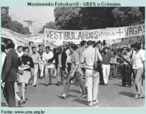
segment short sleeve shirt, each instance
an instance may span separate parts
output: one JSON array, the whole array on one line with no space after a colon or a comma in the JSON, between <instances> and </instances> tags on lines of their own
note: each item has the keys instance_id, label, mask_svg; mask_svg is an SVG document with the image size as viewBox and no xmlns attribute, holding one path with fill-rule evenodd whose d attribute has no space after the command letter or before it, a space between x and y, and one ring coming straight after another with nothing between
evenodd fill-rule
<instances>
[{"instance_id":1,"label":"short sleeve shirt","mask_svg":"<svg viewBox=\"0 0 146 114\"><path fill-rule=\"evenodd\" d=\"M80 64L79 55L76 51L71 57L71 72L74 70L76 65L78 65L78 67L77 71L78 71L82 74L79 64Z\"/></svg>"},{"instance_id":2,"label":"short sleeve shirt","mask_svg":"<svg viewBox=\"0 0 146 114\"><path fill-rule=\"evenodd\" d=\"M40 55L37 53L34 54L32 53L31 57L33 61L35 64L38 63L39 63L39 59Z\"/></svg>"},{"instance_id":3,"label":"short sleeve shirt","mask_svg":"<svg viewBox=\"0 0 146 114\"><path fill-rule=\"evenodd\" d=\"M42 58L43 62L44 60L46 64L47 63L49 59L50 61L51 57L52 59L54 55L52 51L51 51L48 53L44 52ZM53 68L54 67L53 62L51 63L45 67L49 68Z\"/></svg>"},{"instance_id":4,"label":"short sleeve shirt","mask_svg":"<svg viewBox=\"0 0 146 114\"><path fill-rule=\"evenodd\" d=\"M143 61L145 61L145 55L143 50L140 50L134 54L132 62L133 68L134 69L144 68L143 67Z\"/></svg>"}]
</instances>

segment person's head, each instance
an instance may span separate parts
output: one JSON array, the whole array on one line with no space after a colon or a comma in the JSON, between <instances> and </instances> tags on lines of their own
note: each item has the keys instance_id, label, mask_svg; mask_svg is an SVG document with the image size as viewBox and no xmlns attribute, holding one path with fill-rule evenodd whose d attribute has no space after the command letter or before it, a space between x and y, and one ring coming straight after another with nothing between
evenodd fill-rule
<instances>
[{"instance_id":1,"label":"person's head","mask_svg":"<svg viewBox=\"0 0 146 114\"><path fill-rule=\"evenodd\" d=\"M29 43L30 48L31 47L33 46L33 42L31 40Z\"/></svg>"},{"instance_id":2,"label":"person's head","mask_svg":"<svg viewBox=\"0 0 146 114\"><path fill-rule=\"evenodd\" d=\"M5 52L5 45L1 44L1 52Z\"/></svg>"},{"instance_id":3,"label":"person's head","mask_svg":"<svg viewBox=\"0 0 146 114\"><path fill-rule=\"evenodd\" d=\"M9 39L10 40L7 40L5 44L8 45L6 44L13 43L13 41Z\"/></svg>"},{"instance_id":4,"label":"person's head","mask_svg":"<svg viewBox=\"0 0 146 114\"><path fill-rule=\"evenodd\" d=\"M43 49L43 45L39 44L38 47L39 49Z\"/></svg>"},{"instance_id":5,"label":"person's head","mask_svg":"<svg viewBox=\"0 0 146 114\"><path fill-rule=\"evenodd\" d=\"M56 48L53 48L53 53L56 53Z\"/></svg>"},{"instance_id":6,"label":"person's head","mask_svg":"<svg viewBox=\"0 0 146 114\"><path fill-rule=\"evenodd\" d=\"M118 53L118 50L114 50L113 53L115 55L119 54Z\"/></svg>"},{"instance_id":7,"label":"person's head","mask_svg":"<svg viewBox=\"0 0 146 114\"><path fill-rule=\"evenodd\" d=\"M23 49L24 55L28 55L29 53L29 47L23 47Z\"/></svg>"},{"instance_id":8,"label":"person's head","mask_svg":"<svg viewBox=\"0 0 146 114\"><path fill-rule=\"evenodd\" d=\"M36 47L32 47L32 52L35 53L36 53Z\"/></svg>"},{"instance_id":9,"label":"person's head","mask_svg":"<svg viewBox=\"0 0 146 114\"><path fill-rule=\"evenodd\" d=\"M139 51L141 48L141 43L140 42L136 42L134 45L134 49L135 51Z\"/></svg>"},{"instance_id":10,"label":"person's head","mask_svg":"<svg viewBox=\"0 0 146 114\"><path fill-rule=\"evenodd\" d=\"M92 46L93 43L90 39L87 43L88 46Z\"/></svg>"},{"instance_id":11,"label":"person's head","mask_svg":"<svg viewBox=\"0 0 146 114\"><path fill-rule=\"evenodd\" d=\"M108 53L108 47L104 47L103 51L105 52L103 53Z\"/></svg>"},{"instance_id":12,"label":"person's head","mask_svg":"<svg viewBox=\"0 0 146 114\"><path fill-rule=\"evenodd\" d=\"M17 49L17 50L20 54L23 50L23 46L18 46Z\"/></svg>"},{"instance_id":13,"label":"person's head","mask_svg":"<svg viewBox=\"0 0 146 114\"><path fill-rule=\"evenodd\" d=\"M130 47L133 51L134 48L134 44L131 44Z\"/></svg>"},{"instance_id":14,"label":"person's head","mask_svg":"<svg viewBox=\"0 0 146 114\"><path fill-rule=\"evenodd\" d=\"M62 51L62 47L59 47L57 51L58 54L61 54Z\"/></svg>"},{"instance_id":15,"label":"person's head","mask_svg":"<svg viewBox=\"0 0 146 114\"><path fill-rule=\"evenodd\" d=\"M6 46L6 49L12 49L10 48L14 49L15 48L15 44L11 41L9 41Z\"/></svg>"},{"instance_id":16,"label":"person's head","mask_svg":"<svg viewBox=\"0 0 146 114\"><path fill-rule=\"evenodd\" d=\"M96 48L97 46L97 42L94 42L93 47Z\"/></svg>"},{"instance_id":17,"label":"person's head","mask_svg":"<svg viewBox=\"0 0 146 114\"><path fill-rule=\"evenodd\" d=\"M78 49L77 45L73 44L72 44L70 48L70 52L72 53Z\"/></svg>"},{"instance_id":18,"label":"person's head","mask_svg":"<svg viewBox=\"0 0 146 114\"><path fill-rule=\"evenodd\" d=\"M81 48L82 46L86 46L86 41L84 40L83 39L80 43Z\"/></svg>"},{"instance_id":19,"label":"person's head","mask_svg":"<svg viewBox=\"0 0 146 114\"><path fill-rule=\"evenodd\" d=\"M50 46L47 46L45 47L46 53L49 53L50 49Z\"/></svg>"},{"instance_id":20,"label":"person's head","mask_svg":"<svg viewBox=\"0 0 146 114\"><path fill-rule=\"evenodd\" d=\"M125 46L123 49L123 54L127 54L128 50L127 46L126 48Z\"/></svg>"},{"instance_id":21,"label":"person's head","mask_svg":"<svg viewBox=\"0 0 146 114\"><path fill-rule=\"evenodd\" d=\"M99 42L97 42L97 46L100 50L102 48L102 44L99 40Z\"/></svg>"}]
</instances>

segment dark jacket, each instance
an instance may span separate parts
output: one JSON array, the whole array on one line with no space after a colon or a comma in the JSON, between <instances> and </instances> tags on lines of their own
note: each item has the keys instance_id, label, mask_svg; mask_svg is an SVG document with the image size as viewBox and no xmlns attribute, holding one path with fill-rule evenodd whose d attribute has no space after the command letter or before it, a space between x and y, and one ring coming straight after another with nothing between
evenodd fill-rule
<instances>
[{"instance_id":1,"label":"dark jacket","mask_svg":"<svg viewBox=\"0 0 146 114\"><path fill-rule=\"evenodd\" d=\"M7 54L4 64L2 72L2 74L1 78L3 82L9 82L16 81L17 77L18 67L18 56L14 49L11 49Z\"/></svg>"},{"instance_id":2,"label":"dark jacket","mask_svg":"<svg viewBox=\"0 0 146 114\"><path fill-rule=\"evenodd\" d=\"M65 50L63 51L62 51L61 55L62 53L61 58L62 70L65 70L66 64L67 54L66 56ZM55 66L57 70L58 65L59 57L58 59L59 53L55 53L52 59L51 60L51 61L55 60Z\"/></svg>"},{"instance_id":3,"label":"dark jacket","mask_svg":"<svg viewBox=\"0 0 146 114\"><path fill-rule=\"evenodd\" d=\"M31 68L34 68L34 64L32 58L26 55L24 55L18 58L18 66L21 66L22 64L27 65L27 62L30 62L29 66L31 67L29 68L24 70L29 71L31 71Z\"/></svg>"},{"instance_id":4,"label":"dark jacket","mask_svg":"<svg viewBox=\"0 0 146 114\"><path fill-rule=\"evenodd\" d=\"M67 56L65 52L65 49L62 53L61 57L62 69L63 70L65 70L66 66L66 62Z\"/></svg>"}]
</instances>

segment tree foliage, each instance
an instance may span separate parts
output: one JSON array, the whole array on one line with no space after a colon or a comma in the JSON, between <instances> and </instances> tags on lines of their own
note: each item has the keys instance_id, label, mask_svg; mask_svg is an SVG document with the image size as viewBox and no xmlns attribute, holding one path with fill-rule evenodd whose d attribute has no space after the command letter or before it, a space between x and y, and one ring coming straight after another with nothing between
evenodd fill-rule
<instances>
[{"instance_id":1,"label":"tree foliage","mask_svg":"<svg viewBox=\"0 0 146 114\"><path fill-rule=\"evenodd\" d=\"M56 7L54 11L56 26L60 29L92 29L103 28L107 27L112 26L113 20L112 13L111 11L115 8L111 7Z\"/></svg>"},{"instance_id":2,"label":"tree foliage","mask_svg":"<svg viewBox=\"0 0 146 114\"><path fill-rule=\"evenodd\" d=\"M60 29L72 29L72 30L76 29L80 29L79 25L80 21L79 18L80 20L79 16L79 12L81 9L82 8L72 7L58 7L54 9L54 13L56 26Z\"/></svg>"},{"instance_id":3,"label":"tree foliage","mask_svg":"<svg viewBox=\"0 0 146 114\"><path fill-rule=\"evenodd\" d=\"M9 7L1 7L1 15L2 13L5 14L9 14Z\"/></svg>"},{"instance_id":4,"label":"tree foliage","mask_svg":"<svg viewBox=\"0 0 146 114\"><path fill-rule=\"evenodd\" d=\"M88 29L95 29L111 27L124 26L133 25L137 24L144 23L145 9L144 7L116 7L118 8L114 7L56 7L54 10L55 21L57 28L62 29L73 29L71 30L77 29L81 30Z\"/></svg>"},{"instance_id":5,"label":"tree foliage","mask_svg":"<svg viewBox=\"0 0 146 114\"><path fill-rule=\"evenodd\" d=\"M11 17L9 15L9 7L0 7L2 8L0 9L4 11L1 11L1 24L2 27L6 28L18 33L23 34L30 34L28 27L22 27L24 26L20 23L16 21L11 20Z\"/></svg>"},{"instance_id":6,"label":"tree foliage","mask_svg":"<svg viewBox=\"0 0 146 114\"><path fill-rule=\"evenodd\" d=\"M117 7L119 8L115 8L112 12L115 20L114 25L115 26L126 26L139 24L144 23L144 18L142 13L139 9L138 7Z\"/></svg>"},{"instance_id":7,"label":"tree foliage","mask_svg":"<svg viewBox=\"0 0 146 114\"><path fill-rule=\"evenodd\" d=\"M16 21L11 21L9 29L15 32L23 34L29 34L30 33L28 27L22 27L24 26L20 23Z\"/></svg>"},{"instance_id":8,"label":"tree foliage","mask_svg":"<svg viewBox=\"0 0 146 114\"><path fill-rule=\"evenodd\" d=\"M11 21L11 17L8 15L4 13L2 13L1 16L1 25L2 27L9 28L10 26Z\"/></svg>"},{"instance_id":9,"label":"tree foliage","mask_svg":"<svg viewBox=\"0 0 146 114\"><path fill-rule=\"evenodd\" d=\"M145 19L145 7L139 7L140 12L141 12L144 19Z\"/></svg>"},{"instance_id":10,"label":"tree foliage","mask_svg":"<svg viewBox=\"0 0 146 114\"><path fill-rule=\"evenodd\" d=\"M51 22L45 24L42 29L39 33L43 33L45 28L52 29L57 29L57 28L54 22L51 21Z\"/></svg>"}]
</instances>

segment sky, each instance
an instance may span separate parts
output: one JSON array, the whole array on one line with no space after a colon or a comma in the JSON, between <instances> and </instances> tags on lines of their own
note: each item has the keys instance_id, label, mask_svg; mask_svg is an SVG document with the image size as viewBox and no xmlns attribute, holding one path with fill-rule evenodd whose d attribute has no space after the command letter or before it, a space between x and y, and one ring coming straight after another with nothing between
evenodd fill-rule
<instances>
[{"instance_id":1,"label":"sky","mask_svg":"<svg viewBox=\"0 0 146 114\"><path fill-rule=\"evenodd\" d=\"M42 29L43 25L44 25L49 22L52 21L54 21L54 7L9 7L9 15L11 16L12 20L15 20L21 23L25 26L27 26L27 24L23 21L26 20L30 20L34 21L33 26L33 30L35 35L36 34Z\"/></svg>"}]
</instances>

